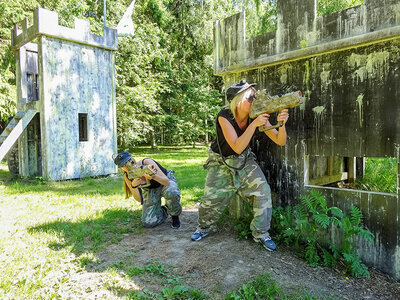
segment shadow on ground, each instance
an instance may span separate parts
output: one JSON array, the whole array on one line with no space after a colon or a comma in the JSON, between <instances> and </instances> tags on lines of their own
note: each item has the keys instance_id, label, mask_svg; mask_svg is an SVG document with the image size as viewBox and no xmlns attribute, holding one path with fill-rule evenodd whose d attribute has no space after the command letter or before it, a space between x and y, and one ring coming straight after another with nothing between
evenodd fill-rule
<instances>
[{"instance_id":1,"label":"shadow on ground","mask_svg":"<svg viewBox=\"0 0 400 300\"><path fill-rule=\"evenodd\" d=\"M184 210L181 216L182 226L178 231L170 227L170 218L163 224L151 229L145 229L139 224L141 212L115 211L104 214L108 221L98 220L72 224L60 223L45 224L31 229L45 231L53 230L65 235L66 245L48 245L54 249L68 245L72 247L78 257L87 248L93 248L93 240L91 234L95 235L99 230L105 238L101 240L100 244L113 237L114 242L94 253L95 259L84 264L86 270L95 274L111 268L122 274L128 275L132 283L130 288L110 288L122 297L137 290L144 290L160 293L164 286L183 285L198 289L208 295L210 299L222 299L229 292L262 274L269 274L282 288L287 293L295 293L300 290L307 292L310 296L339 298L344 299L400 299L400 294L397 283L376 271L371 270L371 278L363 279L350 278L336 270L325 268L312 268L296 257L290 249L280 244L277 252L269 252L251 240L236 240L236 234L226 227L200 241L196 242L191 241L190 237L197 225L197 208ZM114 217L114 224L123 223L133 226L133 230L118 234L110 232L103 225ZM75 231L83 231L87 227L94 229L89 235L76 238Z\"/></svg>"}]
</instances>

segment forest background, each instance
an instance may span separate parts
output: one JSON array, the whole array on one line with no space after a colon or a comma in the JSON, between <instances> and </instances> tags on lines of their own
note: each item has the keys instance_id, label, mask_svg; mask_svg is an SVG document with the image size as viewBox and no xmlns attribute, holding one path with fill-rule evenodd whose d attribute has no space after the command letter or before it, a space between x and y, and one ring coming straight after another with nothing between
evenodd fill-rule
<instances>
[{"instance_id":1,"label":"forest background","mask_svg":"<svg viewBox=\"0 0 400 300\"><path fill-rule=\"evenodd\" d=\"M208 143L212 137L216 113L224 104L222 79L213 75L213 22L246 9L246 29L248 38L276 29L277 19L276 0L136 0L132 18L134 26L134 35L118 37L119 48L116 54L116 87L118 148L127 148L137 145L159 145ZM11 27L25 18L32 20L32 12L39 6L59 13L60 25L74 27L74 17L90 21L92 33L102 35L103 27L103 0L0 0L0 130L16 112L16 102L15 55L11 47ZM132 0L107 0L106 22L108 27L115 28ZM318 15L324 15L354 6L362 4L364 0L318 0Z\"/></svg>"}]
</instances>

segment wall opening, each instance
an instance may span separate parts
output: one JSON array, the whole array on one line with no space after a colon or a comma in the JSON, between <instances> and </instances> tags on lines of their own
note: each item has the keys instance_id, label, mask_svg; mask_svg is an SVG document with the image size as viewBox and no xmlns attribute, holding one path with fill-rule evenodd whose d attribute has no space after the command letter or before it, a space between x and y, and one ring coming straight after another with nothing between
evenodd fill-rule
<instances>
[{"instance_id":1,"label":"wall opening","mask_svg":"<svg viewBox=\"0 0 400 300\"><path fill-rule=\"evenodd\" d=\"M305 185L321 186L377 192L397 194L398 186L398 162L396 158L390 157L351 157L329 156L305 156Z\"/></svg>"},{"instance_id":2,"label":"wall opening","mask_svg":"<svg viewBox=\"0 0 400 300\"><path fill-rule=\"evenodd\" d=\"M79 126L79 141L88 141L88 121L87 114L85 113L80 113L78 114Z\"/></svg>"},{"instance_id":3,"label":"wall opening","mask_svg":"<svg viewBox=\"0 0 400 300\"><path fill-rule=\"evenodd\" d=\"M28 170L29 176L42 176L42 161L41 140L40 119L40 115L38 112L30 122L26 129L27 131L27 150Z\"/></svg>"},{"instance_id":4,"label":"wall opening","mask_svg":"<svg viewBox=\"0 0 400 300\"><path fill-rule=\"evenodd\" d=\"M243 10L243 7L245 7L246 21L246 37L250 38L274 31L277 29L277 21L278 17L277 12L277 6L276 1L272 0L263 0L261 1L256 1L252 2L250 1L247 3L239 1L233 4L237 11L239 12Z\"/></svg>"},{"instance_id":5,"label":"wall opening","mask_svg":"<svg viewBox=\"0 0 400 300\"><path fill-rule=\"evenodd\" d=\"M320 16L326 15L344 10L356 6L364 4L364 0L350 0L346 1L338 0L318 0L317 3L317 15Z\"/></svg>"},{"instance_id":6,"label":"wall opening","mask_svg":"<svg viewBox=\"0 0 400 300\"><path fill-rule=\"evenodd\" d=\"M38 101L39 100L39 96L38 73L38 55L37 51L27 49L26 54L26 76L27 84L26 82L27 94L27 103L34 101Z\"/></svg>"}]
</instances>

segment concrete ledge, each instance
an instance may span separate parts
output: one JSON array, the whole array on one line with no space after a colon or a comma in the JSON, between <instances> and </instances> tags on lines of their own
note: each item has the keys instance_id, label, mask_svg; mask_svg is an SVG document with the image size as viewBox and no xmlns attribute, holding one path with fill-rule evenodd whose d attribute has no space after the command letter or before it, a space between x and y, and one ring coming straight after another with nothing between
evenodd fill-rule
<instances>
[{"instance_id":1,"label":"concrete ledge","mask_svg":"<svg viewBox=\"0 0 400 300\"><path fill-rule=\"evenodd\" d=\"M356 48L361 46L375 44L395 39L400 38L400 26L396 26L372 32L328 42L296 50L269 56L261 56L256 59L245 60L241 63L227 67L227 68L216 69L215 74L220 76L228 74L246 71L254 69L259 69L260 67L276 65L286 62L295 61L319 55L346 50L347 49Z\"/></svg>"}]
</instances>

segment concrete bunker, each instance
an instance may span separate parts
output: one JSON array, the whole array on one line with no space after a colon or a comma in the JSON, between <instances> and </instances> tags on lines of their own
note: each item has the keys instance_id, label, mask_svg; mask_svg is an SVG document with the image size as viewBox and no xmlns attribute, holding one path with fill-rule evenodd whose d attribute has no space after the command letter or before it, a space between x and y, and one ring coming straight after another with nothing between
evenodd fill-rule
<instances>
[{"instance_id":1,"label":"concrete bunker","mask_svg":"<svg viewBox=\"0 0 400 300\"><path fill-rule=\"evenodd\" d=\"M400 4L398 0L365 0L364 4L324 16L316 17L316 0L277 0L278 21L277 30L250 39L246 38L245 14L241 13L216 22L214 26L214 74L224 77L225 87L243 78L250 82L256 82L259 89L268 89L272 95L281 93L282 86L292 85L303 92L304 103L299 107L290 110L290 120L288 124L288 142L284 148L276 147L257 134L252 147L269 182L274 193L274 203L284 205L294 205L299 196L314 188L322 192L328 202L346 211L353 203L363 211L365 226L375 234L373 246L357 240L357 251L364 262L400 280L400 204L399 176L400 164L400 58ZM346 189L326 185L343 180L347 183L362 175L365 159L370 157L391 158L397 160L397 190L393 193L372 192L355 189Z\"/></svg>"},{"instance_id":2,"label":"concrete bunker","mask_svg":"<svg viewBox=\"0 0 400 300\"><path fill-rule=\"evenodd\" d=\"M70 28L59 25L57 13L39 7L33 14L33 23L29 27L27 18L12 29L12 46L15 51L17 66L16 74L17 80L17 113L0 136L0 153L1 159L10 151L8 155L9 161L20 161L9 170L22 176L41 176L46 179L60 180L116 173L116 168L111 159L112 154L117 152L116 108L115 89L115 52L117 48L117 30L105 27L103 37L90 33L90 25L86 20L75 19L75 28ZM13 148L14 144L19 146Z\"/></svg>"}]
</instances>

